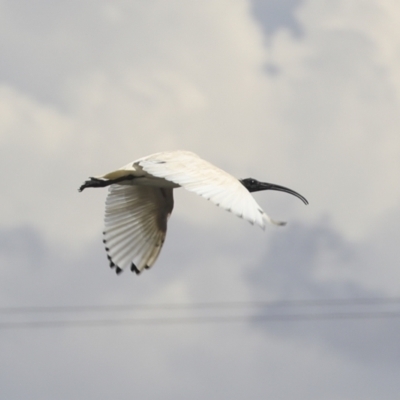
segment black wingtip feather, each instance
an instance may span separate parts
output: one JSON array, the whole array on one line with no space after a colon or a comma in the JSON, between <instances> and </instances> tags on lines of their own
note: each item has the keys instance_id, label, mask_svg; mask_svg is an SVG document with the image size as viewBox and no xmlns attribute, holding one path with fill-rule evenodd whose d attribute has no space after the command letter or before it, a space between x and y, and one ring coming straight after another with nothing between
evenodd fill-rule
<instances>
[{"instance_id":1,"label":"black wingtip feather","mask_svg":"<svg viewBox=\"0 0 400 400\"><path fill-rule=\"evenodd\" d=\"M107 254L107 257L109 261L109 265L111 269L115 268L116 274L118 275L122 273L123 271L123 269L116 265L112 260L111 256Z\"/></svg>"},{"instance_id":2,"label":"black wingtip feather","mask_svg":"<svg viewBox=\"0 0 400 400\"><path fill-rule=\"evenodd\" d=\"M107 256L106 254L108 261L109 259L109 264L110 268L115 268L116 266L111 257L108 253Z\"/></svg>"},{"instance_id":3,"label":"black wingtip feather","mask_svg":"<svg viewBox=\"0 0 400 400\"><path fill-rule=\"evenodd\" d=\"M116 274L118 275L122 273L123 271L123 269L121 268L113 262L112 257L108 254L110 249L106 246L105 245L105 249L107 253L107 258L109 261L109 265L111 269L115 268ZM136 266L132 261L131 266L131 271L136 273L138 276L141 272ZM106 244L106 240L104 239L103 238L103 243ZM147 264L145 268L150 268ZM102 233L105 235L105 232Z\"/></svg>"},{"instance_id":4,"label":"black wingtip feather","mask_svg":"<svg viewBox=\"0 0 400 400\"><path fill-rule=\"evenodd\" d=\"M131 265L131 271L137 273L135 274L139 275L141 271L137 268L135 264L132 262Z\"/></svg>"}]
</instances>

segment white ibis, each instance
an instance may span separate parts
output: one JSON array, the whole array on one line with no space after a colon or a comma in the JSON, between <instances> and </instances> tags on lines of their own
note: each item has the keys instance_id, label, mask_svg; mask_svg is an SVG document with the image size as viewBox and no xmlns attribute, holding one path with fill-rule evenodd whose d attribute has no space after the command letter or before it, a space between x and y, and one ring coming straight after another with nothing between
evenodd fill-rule
<instances>
[{"instance_id":1,"label":"white ibis","mask_svg":"<svg viewBox=\"0 0 400 400\"><path fill-rule=\"evenodd\" d=\"M118 275L127 267L138 274L144 269L150 268L155 262L160 252L166 236L167 222L173 209L173 188L182 187L203 197L226 210L264 229L267 222L282 226L286 223L272 220L257 203L250 192L266 190L275 190L292 194L308 204L307 200L297 192L279 185L261 182L251 178L239 180L191 152L185 151L172 151L153 154L134 161L119 169L99 177L91 177L79 187L80 192L86 188L111 186L106 200L105 215L104 242L111 268L115 268Z\"/></svg>"}]
</instances>

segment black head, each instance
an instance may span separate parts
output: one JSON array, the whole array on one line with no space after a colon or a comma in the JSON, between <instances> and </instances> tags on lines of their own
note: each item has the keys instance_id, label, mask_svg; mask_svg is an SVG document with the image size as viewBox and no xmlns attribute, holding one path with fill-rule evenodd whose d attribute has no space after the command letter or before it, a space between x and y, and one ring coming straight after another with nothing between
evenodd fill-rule
<instances>
[{"instance_id":1,"label":"black head","mask_svg":"<svg viewBox=\"0 0 400 400\"><path fill-rule=\"evenodd\" d=\"M246 188L249 192L253 192L265 190L272 190L285 192L293 195L297 197L301 200L302 200L304 204L308 205L308 202L303 196L296 192L288 188L279 185L257 181L256 179L251 178L241 179L240 181Z\"/></svg>"}]
</instances>

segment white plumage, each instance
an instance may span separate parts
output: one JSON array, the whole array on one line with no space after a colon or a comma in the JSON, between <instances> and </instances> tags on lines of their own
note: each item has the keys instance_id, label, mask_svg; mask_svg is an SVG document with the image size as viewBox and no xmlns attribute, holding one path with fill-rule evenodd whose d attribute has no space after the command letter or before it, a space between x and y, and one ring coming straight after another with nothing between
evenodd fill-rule
<instances>
[{"instance_id":1,"label":"white plumage","mask_svg":"<svg viewBox=\"0 0 400 400\"><path fill-rule=\"evenodd\" d=\"M268 189L286 191L300 198L307 204L307 200L294 191L281 186L259 182L250 178L241 181L189 151L173 151L153 154L139 159L103 176L89 179L80 187L80 191L88 187L99 187L110 186L106 201L105 216L104 241L110 264L118 273L127 267L139 274L144 268L150 268L155 262L160 252L166 236L167 222L173 208L173 188L182 187L203 197L226 210L264 229L267 222L283 225L284 223L272 220L257 203L249 192Z\"/></svg>"}]
</instances>

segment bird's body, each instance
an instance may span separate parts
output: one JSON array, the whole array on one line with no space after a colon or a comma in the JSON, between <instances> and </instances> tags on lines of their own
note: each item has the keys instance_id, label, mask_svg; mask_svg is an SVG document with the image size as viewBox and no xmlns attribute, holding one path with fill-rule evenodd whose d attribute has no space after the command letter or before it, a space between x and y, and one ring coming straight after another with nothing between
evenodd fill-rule
<instances>
[{"instance_id":1,"label":"bird's body","mask_svg":"<svg viewBox=\"0 0 400 400\"><path fill-rule=\"evenodd\" d=\"M187 151L173 151L153 154L139 159L117 170L99 177L89 179L80 187L80 191L88 187L99 187L110 186L106 202L104 238L104 242L111 268L116 268L117 274L127 267L139 274L143 269L152 267L158 256L165 239L168 219L173 210L173 189L182 187L203 197L253 224L257 224L264 229L267 222L281 225L285 223L273 221L256 202L250 192L261 190L276 190L288 192L298 197L307 205L307 199L290 189L277 185L259 182L251 178L240 180L202 159L195 154Z\"/></svg>"}]
</instances>

